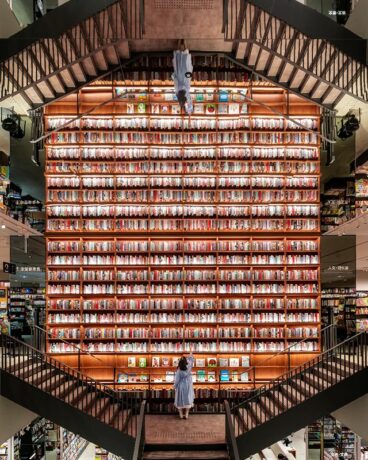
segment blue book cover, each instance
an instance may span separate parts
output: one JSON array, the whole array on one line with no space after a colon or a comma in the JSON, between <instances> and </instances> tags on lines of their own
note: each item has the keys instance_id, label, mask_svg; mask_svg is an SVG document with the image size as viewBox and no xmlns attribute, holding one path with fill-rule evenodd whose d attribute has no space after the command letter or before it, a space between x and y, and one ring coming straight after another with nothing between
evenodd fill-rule
<instances>
[{"instance_id":1,"label":"blue book cover","mask_svg":"<svg viewBox=\"0 0 368 460\"><path fill-rule=\"evenodd\" d=\"M221 370L220 373L220 382L228 382L230 378L229 374L229 370Z\"/></svg>"}]
</instances>

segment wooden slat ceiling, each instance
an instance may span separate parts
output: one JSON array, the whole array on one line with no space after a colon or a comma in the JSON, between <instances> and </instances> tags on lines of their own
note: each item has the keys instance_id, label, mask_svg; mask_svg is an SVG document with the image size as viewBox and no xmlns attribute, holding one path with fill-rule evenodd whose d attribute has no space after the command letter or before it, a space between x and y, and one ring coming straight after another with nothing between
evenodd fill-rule
<instances>
[{"instance_id":1,"label":"wooden slat ceiling","mask_svg":"<svg viewBox=\"0 0 368 460\"><path fill-rule=\"evenodd\" d=\"M144 2L140 0L109 0L109 6L103 9L103 1L98 12L62 32L50 37L38 39L0 62L0 103L5 106L17 105L23 109L33 109L65 96L99 78L103 78L129 58L129 47L140 41L144 43ZM353 58L329 41L308 36L255 4L256 0L213 0L225 4L224 18L219 18L219 31L223 23L223 39L224 49L217 50L222 53L230 40L233 44L232 58L259 76L321 105L329 109L334 108L344 95L348 94L361 101L368 102L368 72L367 65ZM157 21L161 22L163 27L171 28L161 20L165 12L157 8ZM188 21L188 37L190 37L190 21ZM53 13L62 13L62 6ZM150 45L147 37L147 50ZM191 13L186 9L186 15Z\"/></svg>"},{"instance_id":2,"label":"wooden slat ceiling","mask_svg":"<svg viewBox=\"0 0 368 460\"><path fill-rule=\"evenodd\" d=\"M335 45L324 39L311 38L262 9L250 0L246 2L242 0L228 0L227 23L225 29L225 39L236 43L235 50L236 58L242 61L257 74L263 77L292 90L324 106L333 107L339 102L344 95L348 94L364 102L368 102L368 66L338 49Z\"/></svg>"}]
</instances>

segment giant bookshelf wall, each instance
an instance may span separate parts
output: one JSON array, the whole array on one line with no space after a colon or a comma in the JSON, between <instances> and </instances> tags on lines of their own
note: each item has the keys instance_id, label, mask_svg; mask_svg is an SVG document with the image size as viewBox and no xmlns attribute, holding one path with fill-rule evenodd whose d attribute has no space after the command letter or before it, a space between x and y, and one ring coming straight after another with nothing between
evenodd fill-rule
<instances>
[{"instance_id":1,"label":"giant bookshelf wall","mask_svg":"<svg viewBox=\"0 0 368 460\"><path fill-rule=\"evenodd\" d=\"M173 86L125 85L94 85L47 108L45 129L54 130L67 123L66 127L52 134L47 143L46 181L47 185L47 326L51 335L47 351L70 365L76 366L75 344L99 357L82 356L82 368L92 376L122 388L150 390L159 398L172 395L172 381L177 359L192 348L195 355L194 378L198 398L218 397L219 392L244 391L286 371L287 359L283 353L263 366L265 358L292 345L292 366L305 361L318 352L320 340L319 207L319 112L317 107L272 86L255 86L252 91L253 103L246 100L247 84L221 85L193 85L194 112L191 117L180 113L177 102L173 100ZM287 119L274 115L264 104L291 115ZM92 113L71 122L74 117L97 106ZM259 364L256 376L250 369ZM308 128L302 129L294 120Z\"/></svg>"}]
</instances>

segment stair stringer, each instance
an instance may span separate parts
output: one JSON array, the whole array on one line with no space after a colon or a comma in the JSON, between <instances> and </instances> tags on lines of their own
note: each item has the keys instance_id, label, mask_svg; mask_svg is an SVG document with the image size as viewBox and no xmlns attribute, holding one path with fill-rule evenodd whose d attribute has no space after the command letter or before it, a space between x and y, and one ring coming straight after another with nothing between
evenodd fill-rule
<instances>
[{"instance_id":1,"label":"stair stringer","mask_svg":"<svg viewBox=\"0 0 368 460\"><path fill-rule=\"evenodd\" d=\"M324 390L266 422L237 437L237 444L241 460L259 452L266 447L271 445L289 435L293 432L298 431L319 418L325 416L362 396L368 392L368 368L364 368L353 375L330 387Z\"/></svg>"},{"instance_id":2,"label":"stair stringer","mask_svg":"<svg viewBox=\"0 0 368 460\"><path fill-rule=\"evenodd\" d=\"M122 457L126 460L132 460L135 441L133 437L123 433L102 422L57 398L6 372L2 370L0 372L0 394L4 397L45 418L81 436L91 442L102 447L108 451Z\"/></svg>"}]
</instances>

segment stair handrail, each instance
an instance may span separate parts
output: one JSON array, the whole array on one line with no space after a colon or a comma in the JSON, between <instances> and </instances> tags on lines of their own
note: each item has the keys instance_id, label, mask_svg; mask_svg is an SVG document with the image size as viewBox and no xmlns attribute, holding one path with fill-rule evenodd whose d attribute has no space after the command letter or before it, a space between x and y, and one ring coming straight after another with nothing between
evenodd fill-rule
<instances>
[{"instance_id":1,"label":"stair handrail","mask_svg":"<svg viewBox=\"0 0 368 460\"><path fill-rule=\"evenodd\" d=\"M272 360L277 356L287 354L288 356L288 371L290 371L290 360L291 356L290 353L291 349L306 341L316 338L314 337L306 337L302 340L298 341L295 343L290 345L282 350L277 352L265 359L260 362L259 364L251 366L247 371L250 378L253 370L253 388L255 388L256 381L255 376L257 368ZM322 333L337 326L331 324L320 329L320 334L322 338Z\"/></svg>"},{"instance_id":2,"label":"stair handrail","mask_svg":"<svg viewBox=\"0 0 368 460\"><path fill-rule=\"evenodd\" d=\"M344 348L348 344L354 341L358 338L368 334L368 331L362 331L350 337L330 348L317 355L317 356L305 362L299 366L287 372L272 380L266 384L262 386L257 389L257 393L248 398L242 402L237 404L232 407L232 412L233 412L249 404L252 400L257 400L265 393L279 387L281 382L285 382L292 377L300 373L301 374L305 369L313 367L311 365L321 362L326 355L334 354L335 351L340 348ZM368 350L366 353L368 357Z\"/></svg>"},{"instance_id":3,"label":"stair handrail","mask_svg":"<svg viewBox=\"0 0 368 460\"><path fill-rule=\"evenodd\" d=\"M8 340L14 342L23 347L39 355L44 362L64 372L74 378L76 378L85 383L89 384L98 388L103 392L110 394L116 395L125 394L132 394L133 392L125 391L118 391L84 374L80 371L75 369L60 361L50 356L46 353L41 351L30 345L14 337L7 334L0 333L0 337L3 345L2 348L3 353L2 360L0 364L0 368L6 370L4 367L4 363L6 364L7 359L6 358L6 347L4 347L4 343ZM134 391L135 394L139 393L139 391Z\"/></svg>"},{"instance_id":4,"label":"stair handrail","mask_svg":"<svg viewBox=\"0 0 368 460\"><path fill-rule=\"evenodd\" d=\"M224 400L225 418L225 431L226 441L228 449L229 457L230 460L240 460L240 457L236 440L235 433L230 407L228 400Z\"/></svg>"},{"instance_id":5,"label":"stair handrail","mask_svg":"<svg viewBox=\"0 0 368 460\"><path fill-rule=\"evenodd\" d=\"M146 404L146 400L142 400L138 417L137 426L137 431L134 449L133 456L133 460L141 460L143 452L145 441L145 418Z\"/></svg>"}]
</instances>

